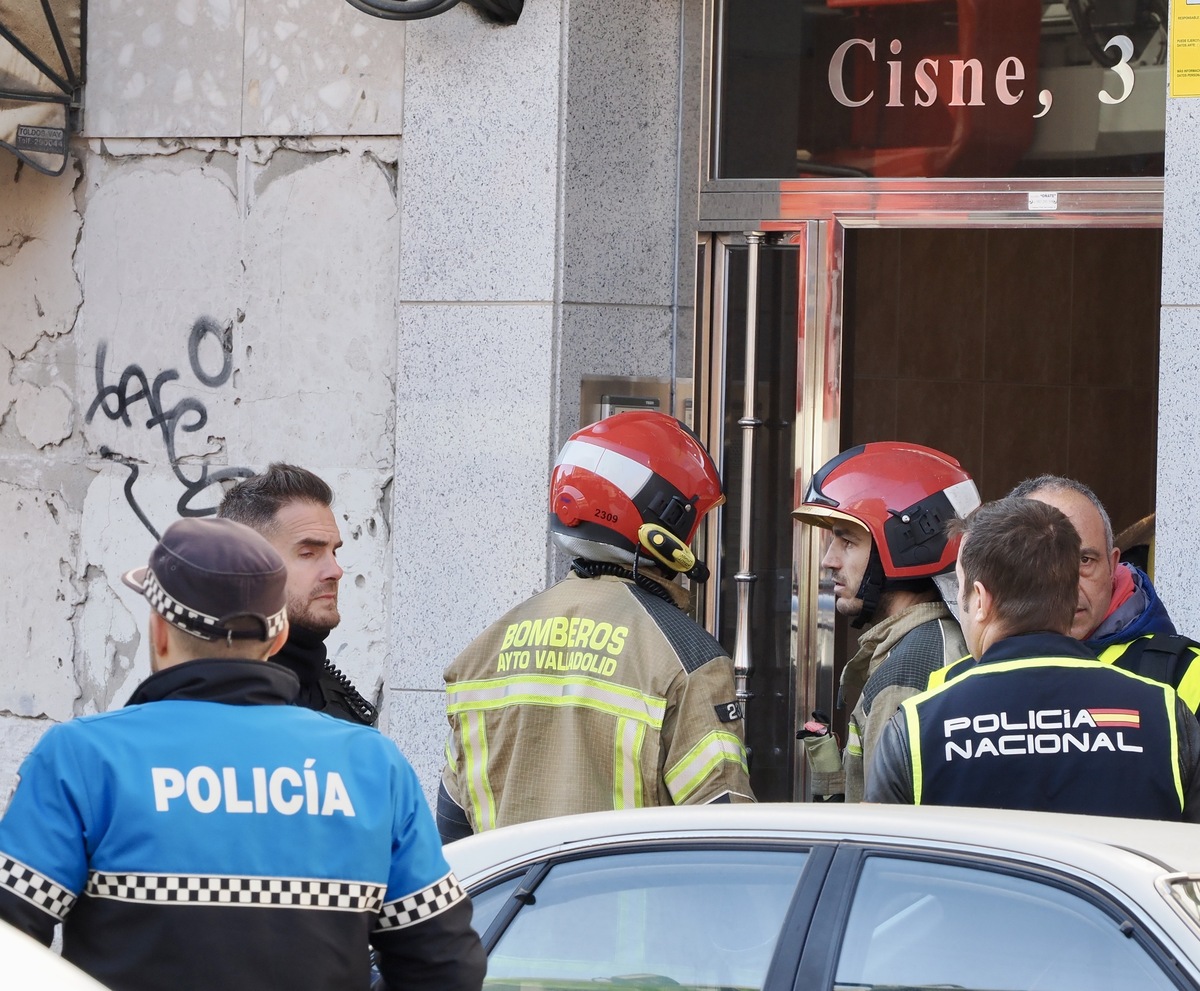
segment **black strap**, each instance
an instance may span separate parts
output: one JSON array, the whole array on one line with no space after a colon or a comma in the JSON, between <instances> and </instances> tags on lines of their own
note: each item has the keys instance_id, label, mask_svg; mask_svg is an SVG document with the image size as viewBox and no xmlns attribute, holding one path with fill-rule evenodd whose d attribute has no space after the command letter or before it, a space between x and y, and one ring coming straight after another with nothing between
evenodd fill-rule
<instances>
[{"instance_id":1,"label":"black strap","mask_svg":"<svg viewBox=\"0 0 1200 991\"><path fill-rule=\"evenodd\" d=\"M1151 679L1160 683L1177 687L1192 663L1192 651L1200 646L1198 642L1179 634L1154 634L1134 640L1114 662L1116 666Z\"/></svg>"},{"instance_id":2,"label":"black strap","mask_svg":"<svg viewBox=\"0 0 1200 991\"><path fill-rule=\"evenodd\" d=\"M571 563L570 568L580 578L593 578L603 575L618 577L633 581L641 589L662 599L672 605L676 605L670 594L663 586L644 575L611 563L592 561L577 557Z\"/></svg>"}]
</instances>

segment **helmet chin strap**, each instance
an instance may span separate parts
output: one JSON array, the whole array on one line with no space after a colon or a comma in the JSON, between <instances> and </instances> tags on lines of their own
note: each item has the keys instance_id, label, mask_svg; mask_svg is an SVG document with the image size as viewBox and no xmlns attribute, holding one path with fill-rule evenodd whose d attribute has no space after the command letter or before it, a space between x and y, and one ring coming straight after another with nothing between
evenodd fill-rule
<instances>
[{"instance_id":1,"label":"helmet chin strap","mask_svg":"<svg viewBox=\"0 0 1200 991\"><path fill-rule=\"evenodd\" d=\"M853 628L860 629L873 620L884 591L885 577L882 562L877 549L872 542L870 555L863 577L856 595L863 603L862 608L857 616L849 623Z\"/></svg>"},{"instance_id":2,"label":"helmet chin strap","mask_svg":"<svg viewBox=\"0 0 1200 991\"><path fill-rule=\"evenodd\" d=\"M884 594L903 591L920 592L934 591L937 587L932 579L927 577L909 578L889 577L885 574L881 559L873 543L867 566L856 596L863 604L861 611L850 623L853 628L860 629L874 620Z\"/></svg>"}]
</instances>

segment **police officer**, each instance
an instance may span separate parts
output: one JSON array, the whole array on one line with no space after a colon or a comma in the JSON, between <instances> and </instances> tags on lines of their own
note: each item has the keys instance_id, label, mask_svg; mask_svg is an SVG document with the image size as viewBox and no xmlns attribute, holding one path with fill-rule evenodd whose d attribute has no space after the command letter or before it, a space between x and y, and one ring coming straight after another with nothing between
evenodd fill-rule
<instances>
[{"instance_id":1,"label":"police officer","mask_svg":"<svg viewBox=\"0 0 1200 991\"><path fill-rule=\"evenodd\" d=\"M344 573L336 558L343 542L332 507L333 491L322 478L302 467L276 461L261 473L242 480L223 497L217 515L245 524L263 535L281 556L288 571L288 598L289 638L272 660L291 670L301 681L297 704L351 721L374 726L379 715L376 706L361 695L352 682L328 657L327 640L341 620L338 602L340 581Z\"/></svg>"},{"instance_id":2,"label":"police officer","mask_svg":"<svg viewBox=\"0 0 1200 991\"><path fill-rule=\"evenodd\" d=\"M442 856L439 837L414 773L392 742L375 731L292 705L300 686L294 673L265 660L287 639L285 563L264 538L241 524L225 519L187 519L171 524L151 553L149 564L123 577L150 602L151 675L122 710L80 718L48 729L21 768L19 782L0 827L0 918L49 945L57 922L63 925L63 956L114 990L232 988L367 988L370 981L369 943L375 947L386 987L478 991L486 967L482 947L470 925L471 905Z\"/></svg>"},{"instance_id":3,"label":"police officer","mask_svg":"<svg viewBox=\"0 0 1200 991\"><path fill-rule=\"evenodd\" d=\"M957 566L960 622L975 661L942 685L905 701L887 726L876 753L866 792L867 801L996 807L1200 822L1200 725L1171 688L1098 661L1084 645L1070 636L1078 595L1080 537L1070 520L1054 507L1032 499L1012 498L984 505L964 522Z\"/></svg>"},{"instance_id":4,"label":"police officer","mask_svg":"<svg viewBox=\"0 0 1200 991\"><path fill-rule=\"evenodd\" d=\"M751 801L740 707L735 696L732 662L718 642L684 613L688 594L674 581L681 573L703 582L708 572L687 547L706 513L724 500L714 463L691 431L676 419L655 411L631 411L610 417L572 434L562 449L551 477L549 525L555 542L573 558L568 577L514 608L482 633L445 670L450 735L438 806L438 825L444 841L517 822L563 814L645 806Z\"/></svg>"}]
</instances>

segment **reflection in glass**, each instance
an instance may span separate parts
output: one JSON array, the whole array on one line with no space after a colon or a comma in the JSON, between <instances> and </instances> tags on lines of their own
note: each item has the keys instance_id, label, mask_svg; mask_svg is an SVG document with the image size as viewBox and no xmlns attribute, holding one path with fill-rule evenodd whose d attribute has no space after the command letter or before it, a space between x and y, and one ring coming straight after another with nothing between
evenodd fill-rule
<instances>
[{"instance_id":1,"label":"reflection in glass","mask_svg":"<svg viewBox=\"0 0 1200 991\"><path fill-rule=\"evenodd\" d=\"M751 515L750 571L756 576L750 595L750 653L752 664L745 724L752 786L759 801L788 801L792 796L795 725L792 604L794 476L797 397L797 348L799 336L799 252L791 245L765 245L760 249L757 296L756 415L762 422L754 442L750 507L741 505L744 432L739 426L746 386L745 351L748 263L745 247L729 250L727 282L724 446L720 465L727 501L722 517L718 638L729 650L735 645L740 527L743 512Z\"/></svg>"},{"instance_id":2,"label":"reflection in glass","mask_svg":"<svg viewBox=\"0 0 1200 991\"><path fill-rule=\"evenodd\" d=\"M472 909L472 926L481 936L485 934L506 902L511 896L524 875L519 875L482 890L477 890L471 893Z\"/></svg>"},{"instance_id":3,"label":"reflection in glass","mask_svg":"<svg viewBox=\"0 0 1200 991\"><path fill-rule=\"evenodd\" d=\"M1200 929L1200 877L1193 875L1171 878L1167 890L1177 906L1196 929Z\"/></svg>"},{"instance_id":4,"label":"reflection in glass","mask_svg":"<svg viewBox=\"0 0 1200 991\"><path fill-rule=\"evenodd\" d=\"M952 177L1163 176L1167 34L1167 0L825 0L726 0L720 5L715 178L864 177Z\"/></svg>"},{"instance_id":5,"label":"reflection in glass","mask_svg":"<svg viewBox=\"0 0 1200 991\"><path fill-rule=\"evenodd\" d=\"M866 862L855 895L835 978L837 991L884 986L917 987L950 987L1004 991L1090 991L1100 988L1172 989L1176 987L1137 939L1130 938L1122 922L1087 900L1059 886L997 872L963 866L873 857Z\"/></svg>"}]
</instances>

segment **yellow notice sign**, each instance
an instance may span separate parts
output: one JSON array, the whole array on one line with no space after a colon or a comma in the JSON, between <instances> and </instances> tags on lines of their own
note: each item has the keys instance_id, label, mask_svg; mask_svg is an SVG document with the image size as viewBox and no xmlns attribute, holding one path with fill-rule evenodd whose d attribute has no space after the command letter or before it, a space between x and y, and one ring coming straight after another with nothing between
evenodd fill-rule
<instances>
[{"instance_id":1,"label":"yellow notice sign","mask_svg":"<svg viewBox=\"0 0 1200 991\"><path fill-rule=\"evenodd\" d=\"M1200 0L1171 0L1170 36L1170 97L1200 97Z\"/></svg>"}]
</instances>

